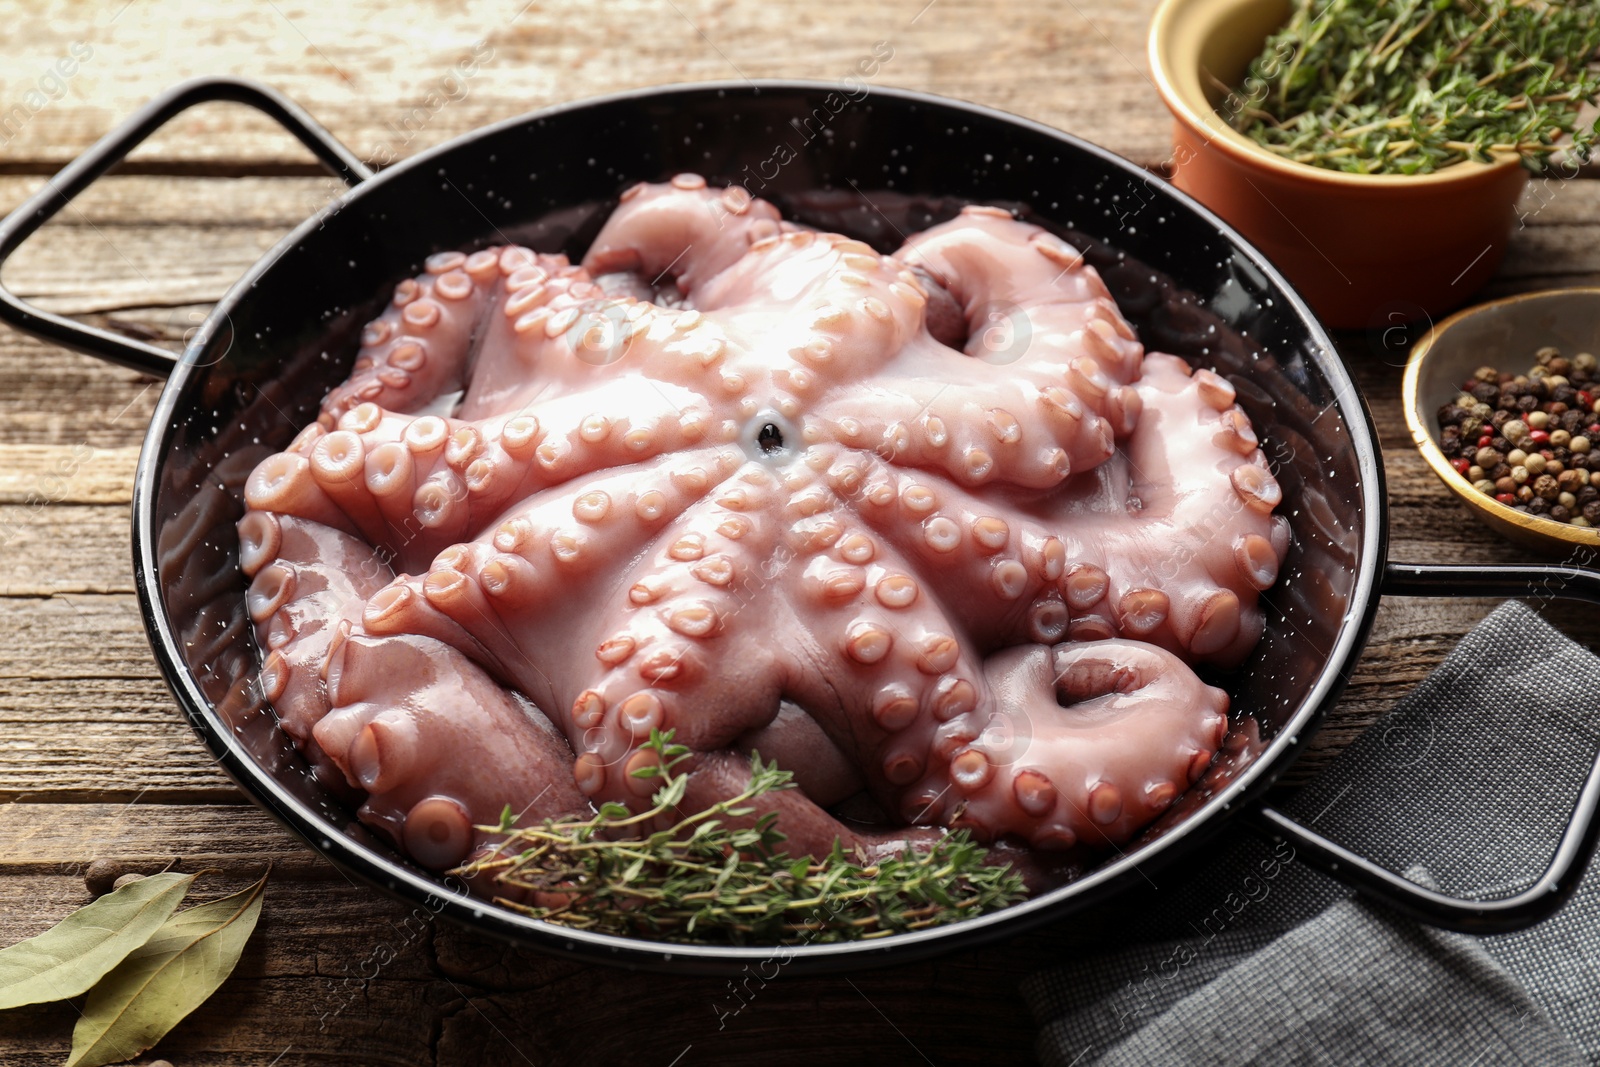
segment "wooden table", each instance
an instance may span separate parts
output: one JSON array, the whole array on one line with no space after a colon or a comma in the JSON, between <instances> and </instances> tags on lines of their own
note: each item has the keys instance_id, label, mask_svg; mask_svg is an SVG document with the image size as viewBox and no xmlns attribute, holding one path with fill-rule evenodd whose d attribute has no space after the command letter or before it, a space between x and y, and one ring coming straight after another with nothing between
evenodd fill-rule
<instances>
[{"instance_id":1,"label":"wooden table","mask_svg":"<svg viewBox=\"0 0 1600 1067\"><path fill-rule=\"evenodd\" d=\"M482 1064L833 1062L896 1064L1025 1061L1033 1030L1015 991L1017 978L1062 950L1065 932L1053 929L1009 947L846 977L778 978L719 1026L719 1012L737 1004L725 982L631 974L505 950L447 926L410 920L406 909L351 881L270 822L211 766L156 675L138 617L129 563L128 510L136 452L161 384L0 329L0 805L0 944L34 934L88 900L81 871L95 857L219 869L205 880L218 893L275 864L259 930L231 981L157 1049L180 1067L317 1063ZM620 0L590 7L516 0L470 0L398 13L393 5L224 0L203 6L120 0L106 6L0 1L0 120L0 210L8 210L137 105L180 78L219 71L259 77L287 91L364 158L404 157L474 127L548 104L621 88L676 81L771 76L842 78L881 40L894 49L877 80L991 104L1084 136L1146 165L1159 166L1167 148L1167 118L1146 75L1143 39L1152 1L1070 0L1047 9L1017 0L865 0L855 3ZM41 305L173 345L242 270L318 205L325 184L309 155L242 109L214 104L183 116L18 254L7 280ZM1469 523L1412 451L1400 414L1397 361L1356 334L1342 344L1374 411L1389 473L1395 559L1512 562L1527 558ZM1392 600L1381 608L1373 641L1340 706L1290 780L1303 780L1430 670L1493 603ZM1600 281L1600 184L1578 180L1530 190L1526 221L1488 294ZM61 1063L75 1016L70 1005L0 1013L0 1063ZM46 76L76 41L92 52L66 80ZM472 77L443 80L477 56ZM431 91L458 96L435 108Z\"/></svg>"}]
</instances>

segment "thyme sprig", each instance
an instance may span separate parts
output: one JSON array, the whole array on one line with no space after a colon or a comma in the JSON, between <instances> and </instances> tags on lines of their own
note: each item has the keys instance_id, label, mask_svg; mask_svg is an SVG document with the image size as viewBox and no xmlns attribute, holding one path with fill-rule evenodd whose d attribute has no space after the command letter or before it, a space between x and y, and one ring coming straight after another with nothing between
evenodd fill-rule
<instances>
[{"instance_id":1,"label":"thyme sprig","mask_svg":"<svg viewBox=\"0 0 1600 1067\"><path fill-rule=\"evenodd\" d=\"M1580 122L1580 108L1600 96L1600 73L1593 62L1600 45L1600 4L1592 0L1297 0L1292 17L1253 60L1243 86L1228 97L1225 110L1235 128L1273 152L1293 161L1355 173L1419 174L1464 161L1518 157L1535 172L1549 168L1551 154L1564 145L1582 162L1591 152L1598 124Z\"/></svg>"},{"instance_id":2,"label":"thyme sprig","mask_svg":"<svg viewBox=\"0 0 1600 1067\"><path fill-rule=\"evenodd\" d=\"M502 837L498 849L455 872L469 878L489 874L497 884L516 890L515 899L498 898L500 903L534 917L578 929L675 941L780 944L874 939L960 920L1009 905L1027 895L1021 877L1010 867L987 864L987 852L958 830L927 847L871 862L847 853L836 839L831 853L822 859L788 857L774 811L734 826L754 814L756 798L795 787L791 773L752 754L750 784L736 795L687 816L677 813L688 785L687 775L672 773L691 754L667 732L654 731L642 748L656 752L660 764L634 771L637 777L661 777L649 809L633 815L618 803L604 803L593 817L549 819L523 828L508 806L497 826L480 828Z\"/></svg>"}]
</instances>

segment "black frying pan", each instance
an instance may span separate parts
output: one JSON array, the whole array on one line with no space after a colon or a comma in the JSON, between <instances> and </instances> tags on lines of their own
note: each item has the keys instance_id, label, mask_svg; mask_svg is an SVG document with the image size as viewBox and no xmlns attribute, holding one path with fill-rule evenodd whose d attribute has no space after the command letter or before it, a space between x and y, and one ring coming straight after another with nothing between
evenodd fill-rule
<instances>
[{"instance_id":1,"label":"black frying pan","mask_svg":"<svg viewBox=\"0 0 1600 1067\"><path fill-rule=\"evenodd\" d=\"M1451 899L1378 867L1260 803L1261 793L1294 758L1338 698L1367 638L1380 595L1558 595L1600 602L1600 575L1569 567L1479 568L1388 563L1381 458L1363 402L1325 332L1276 270L1222 221L1141 169L1093 145L1004 113L911 92L809 83L725 83L638 91L553 108L473 132L375 175L291 102L252 83L211 78L175 87L102 139L0 224L0 260L168 118L204 100L243 102L277 119L350 187L278 244L217 305L181 356L35 309L0 287L0 318L31 334L168 380L141 453L133 506L134 565L145 625L162 672L199 736L240 787L319 852L382 889L487 933L600 961L719 973L778 956L801 969L841 968L918 957L1009 936L1100 902L1142 879L1135 866L1176 864L1234 815L1289 843L1308 861L1418 919L1449 928L1489 933L1525 927L1554 912L1571 892L1596 842L1600 765L1590 774L1550 869L1524 893L1490 902ZM1086 252L1149 347L1179 354L1230 377L1272 458L1296 537L1278 586L1266 594L1267 632L1246 665L1222 679L1235 704L1230 746L1205 778L1129 848L1073 883L987 917L876 942L769 949L671 945L565 930L467 897L460 886L414 867L372 838L307 773L255 690L256 653L243 597L235 530L247 472L314 418L323 393L347 375L360 328L430 252L514 241L578 256L627 185L691 169L721 182L740 180L798 220L849 233L886 250L971 201L1013 206Z\"/></svg>"}]
</instances>

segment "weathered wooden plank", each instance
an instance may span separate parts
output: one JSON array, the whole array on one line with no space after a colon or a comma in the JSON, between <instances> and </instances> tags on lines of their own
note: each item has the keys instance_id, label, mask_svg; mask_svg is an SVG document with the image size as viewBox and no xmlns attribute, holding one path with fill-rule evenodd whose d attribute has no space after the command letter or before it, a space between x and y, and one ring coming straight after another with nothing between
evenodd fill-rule
<instances>
[{"instance_id":1,"label":"weathered wooden plank","mask_svg":"<svg viewBox=\"0 0 1600 1067\"><path fill-rule=\"evenodd\" d=\"M0 504L40 505L125 504L131 500L131 487L139 451L138 447L98 448L82 443L70 447L32 444L0 444Z\"/></svg>"},{"instance_id":2,"label":"weathered wooden plank","mask_svg":"<svg viewBox=\"0 0 1600 1067\"><path fill-rule=\"evenodd\" d=\"M1145 74L1144 39L1153 0L1125 5L1037 5L976 0L916 0L819 8L799 0L730 5L709 0L622 0L590 15L560 4L481 0L431 7L426 16L402 17L373 0L351 5L227 2L191 10L138 2L112 18L122 4L52 11L48 18L24 0L11 0L0 8L10 31L0 51L0 113L24 118L3 145L10 163L57 167L135 107L185 77L219 71L244 71L289 93L365 159L403 157L479 126L550 104L618 90L674 82L780 77L837 81L854 76L880 40L894 52L868 84L913 87L1000 107L1079 133L1131 156L1155 162L1167 153L1169 123ZM212 106L182 117L134 157L149 166L194 159L232 168L311 160L294 142L238 108ZM92 50L53 102L27 96L76 40Z\"/></svg>"},{"instance_id":3,"label":"weathered wooden plank","mask_svg":"<svg viewBox=\"0 0 1600 1067\"><path fill-rule=\"evenodd\" d=\"M211 763L157 675L133 595L60 595L47 598L0 597L0 700L0 800L18 797L130 798L147 791L152 798L182 795L198 800L234 796L234 787Z\"/></svg>"},{"instance_id":4,"label":"weathered wooden plank","mask_svg":"<svg viewBox=\"0 0 1600 1067\"><path fill-rule=\"evenodd\" d=\"M45 597L57 594L133 593L128 504L54 507L47 505L0 505L0 597Z\"/></svg>"}]
</instances>

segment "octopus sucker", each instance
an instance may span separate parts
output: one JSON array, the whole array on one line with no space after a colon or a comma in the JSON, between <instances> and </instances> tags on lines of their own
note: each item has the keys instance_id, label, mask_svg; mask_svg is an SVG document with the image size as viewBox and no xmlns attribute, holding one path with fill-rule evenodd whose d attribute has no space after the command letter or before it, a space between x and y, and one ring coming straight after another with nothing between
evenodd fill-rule
<instances>
[{"instance_id":1,"label":"octopus sucker","mask_svg":"<svg viewBox=\"0 0 1600 1067\"><path fill-rule=\"evenodd\" d=\"M262 660L259 689L319 776L419 865L444 870L489 845L476 829L509 805L534 819L616 802L643 811L660 780L633 775L660 759L645 743L665 729L690 750L683 813L734 795L748 782L751 752L793 771L800 789L762 799L798 855L844 845L873 855L961 827L982 841L1094 853L1127 843L1206 773L1227 734L1227 696L1200 681L1191 665L1235 666L1247 656L1265 626L1259 596L1276 582L1290 545L1281 488L1228 379L1145 347L1078 249L1005 210L974 205L883 256L864 243L785 222L773 204L693 175L627 189L580 262L514 245L430 256L363 332L349 378L328 393L315 423L244 477L239 559ZM866 831L829 809L884 811L892 823Z\"/></svg>"}]
</instances>

